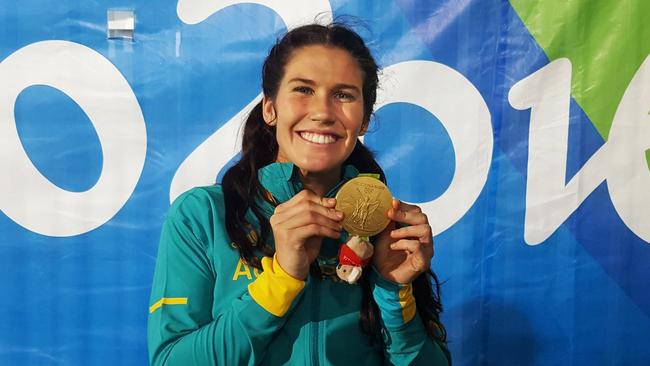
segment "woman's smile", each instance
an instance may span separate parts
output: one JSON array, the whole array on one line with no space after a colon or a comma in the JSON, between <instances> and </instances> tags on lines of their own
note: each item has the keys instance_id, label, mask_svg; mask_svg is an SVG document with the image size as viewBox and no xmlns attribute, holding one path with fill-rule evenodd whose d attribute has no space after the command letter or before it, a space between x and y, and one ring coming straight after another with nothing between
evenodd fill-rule
<instances>
[{"instance_id":1,"label":"woman's smile","mask_svg":"<svg viewBox=\"0 0 650 366\"><path fill-rule=\"evenodd\" d=\"M340 140L339 136L329 133L314 132L306 131L302 131L297 133L299 137L308 142L313 143L319 145L330 145L335 143Z\"/></svg>"}]
</instances>

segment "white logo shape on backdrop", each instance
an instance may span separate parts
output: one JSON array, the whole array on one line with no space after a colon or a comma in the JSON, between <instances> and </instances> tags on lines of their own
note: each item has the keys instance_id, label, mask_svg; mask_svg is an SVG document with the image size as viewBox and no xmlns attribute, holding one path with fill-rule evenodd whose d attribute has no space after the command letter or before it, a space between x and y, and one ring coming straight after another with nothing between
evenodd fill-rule
<instances>
[{"instance_id":1,"label":"white logo shape on backdrop","mask_svg":"<svg viewBox=\"0 0 650 366\"><path fill-rule=\"evenodd\" d=\"M518 82L510 89L509 100L513 107L522 110L531 108L529 138L529 149L524 240L530 245L542 244L556 230L603 181L607 180L608 190L615 209L627 227L646 242L650 242L650 177L645 152L650 146L650 55L645 60L630 83L618 107L611 126L608 141L596 151L570 181L566 183L566 173L569 125L569 109L572 67L569 59L558 59Z\"/></svg>"},{"instance_id":2,"label":"white logo shape on backdrop","mask_svg":"<svg viewBox=\"0 0 650 366\"><path fill-rule=\"evenodd\" d=\"M187 24L194 25L203 21L213 14L229 6L240 4L257 4L268 7L276 12L284 22L288 28L292 28L296 26L313 22L316 16L323 16L323 22L330 22L332 14L331 8L328 0L251 0L247 1L237 0L179 0L177 4L177 13L180 20Z\"/></svg>"},{"instance_id":3,"label":"white logo shape on backdrop","mask_svg":"<svg viewBox=\"0 0 650 366\"><path fill-rule=\"evenodd\" d=\"M79 235L99 227L109 220L122 208L133 192L142 170L146 152L146 129L141 109L131 88L117 68L99 53L85 46L72 42L56 40L33 43L16 51L0 63L0 157L0 207L5 214L18 224L36 233L58 237ZM102 148L103 162L101 175L93 187L83 192L71 192L56 186L39 172L28 157L19 138L14 116L14 108L17 97L24 89L34 85L46 85L58 89L75 101L88 117L95 129Z\"/></svg>"},{"instance_id":4,"label":"white logo shape on backdrop","mask_svg":"<svg viewBox=\"0 0 650 366\"><path fill-rule=\"evenodd\" d=\"M446 230L459 220L472 206L485 185L491 163L493 147L493 133L490 113L484 100L473 84L457 71L445 65L431 61L408 61L386 67L382 73L381 88L379 88L377 110L389 104L401 102L420 106L436 117L445 128L452 142L455 155L455 170L451 183L443 194L431 201L419 204L423 211L427 214L434 233L438 234Z\"/></svg>"}]
</instances>

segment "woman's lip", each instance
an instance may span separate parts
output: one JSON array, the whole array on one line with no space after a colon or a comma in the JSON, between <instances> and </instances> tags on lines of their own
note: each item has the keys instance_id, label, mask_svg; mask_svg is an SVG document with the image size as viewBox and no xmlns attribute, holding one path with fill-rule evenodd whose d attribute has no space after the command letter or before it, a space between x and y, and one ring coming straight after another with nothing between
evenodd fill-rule
<instances>
[{"instance_id":1,"label":"woman's lip","mask_svg":"<svg viewBox=\"0 0 650 366\"><path fill-rule=\"evenodd\" d=\"M296 132L299 138L304 141L308 143L320 146L325 146L334 144L341 140L341 139L338 135L330 133L317 132L307 131L298 131L300 132ZM317 135L326 136L333 139L335 141L327 142L323 142L311 141L304 136L302 135L306 133Z\"/></svg>"},{"instance_id":2,"label":"woman's lip","mask_svg":"<svg viewBox=\"0 0 650 366\"><path fill-rule=\"evenodd\" d=\"M337 139L343 138L342 137L342 136L336 133L329 131L308 130L298 130L300 131L296 131L299 135L303 133L310 133L315 134L326 135L331 136Z\"/></svg>"}]
</instances>

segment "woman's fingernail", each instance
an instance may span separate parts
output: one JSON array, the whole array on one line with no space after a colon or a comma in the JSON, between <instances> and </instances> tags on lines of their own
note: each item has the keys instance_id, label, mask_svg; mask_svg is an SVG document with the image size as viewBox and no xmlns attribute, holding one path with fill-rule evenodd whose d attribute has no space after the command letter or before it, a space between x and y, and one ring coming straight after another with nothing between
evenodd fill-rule
<instances>
[{"instance_id":1,"label":"woman's fingernail","mask_svg":"<svg viewBox=\"0 0 650 366\"><path fill-rule=\"evenodd\" d=\"M339 218L343 218L344 215L343 212L339 211L336 211L336 216Z\"/></svg>"}]
</instances>

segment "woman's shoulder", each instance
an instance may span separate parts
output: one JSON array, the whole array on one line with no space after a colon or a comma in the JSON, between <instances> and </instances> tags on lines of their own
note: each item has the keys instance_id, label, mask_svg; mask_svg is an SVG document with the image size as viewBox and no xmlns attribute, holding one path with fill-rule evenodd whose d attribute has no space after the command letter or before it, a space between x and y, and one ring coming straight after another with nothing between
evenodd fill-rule
<instances>
[{"instance_id":1,"label":"woman's shoulder","mask_svg":"<svg viewBox=\"0 0 650 366\"><path fill-rule=\"evenodd\" d=\"M186 218L195 217L198 215L213 214L217 214L223 211L224 205L224 200L223 191L221 185L215 184L215 185L195 187L179 195L173 202L167 213L167 218L178 218L182 219Z\"/></svg>"}]
</instances>

